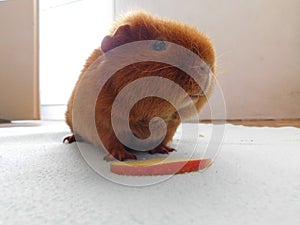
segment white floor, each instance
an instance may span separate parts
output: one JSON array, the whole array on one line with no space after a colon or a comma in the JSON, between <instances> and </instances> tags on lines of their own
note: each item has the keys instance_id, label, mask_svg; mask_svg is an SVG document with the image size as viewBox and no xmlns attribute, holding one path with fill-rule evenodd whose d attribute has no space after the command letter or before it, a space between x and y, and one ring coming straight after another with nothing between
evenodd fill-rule
<instances>
[{"instance_id":1,"label":"white floor","mask_svg":"<svg viewBox=\"0 0 300 225\"><path fill-rule=\"evenodd\" d=\"M182 224L290 224L300 224L300 129L290 127L280 128L261 128L226 125L225 137L219 153L212 166L204 172L198 172L173 176L159 183L142 187L132 187L118 184L100 176L86 162L75 144L70 145L62 144L61 140L68 132L68 128L62 123L49 123L43 126L20 128L0 128L0 224ZM210 125L202 125L190 124L190 130L200 128L199 135L205 144L210 136ZM135 177L129 177L130 182L147 181L147 178ZM108 167L109 163L99 160L99 164ZM185 154L181 148L176 154ZM179 139L177 135L173 144ZM187 147L190 140L186 140ZM110 173L106 169L105 174ZM199 148L205 145L200 144Z\"/></svg>"}]
</instances>

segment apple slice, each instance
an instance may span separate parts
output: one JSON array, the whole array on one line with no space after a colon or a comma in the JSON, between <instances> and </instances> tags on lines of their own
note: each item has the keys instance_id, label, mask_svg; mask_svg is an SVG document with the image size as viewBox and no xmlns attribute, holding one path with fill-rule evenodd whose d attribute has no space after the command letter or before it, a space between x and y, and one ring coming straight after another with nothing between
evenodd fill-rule
<instances>
[{"instance_id":1,"label":"apple slice","mask_svg":"<svg viewBox=\"0 0 300 225\"><path fill-rule=\"evenodd\" d=\"M120 175L143 176L156 175L160 175L177 174L196 171L205 169L211 165L211 159L201 159L193 158L195 159L173 158L153 158L155 159L143 160L131 161L119 162L121 161L112 162L110 166L111 172Z\"/></svg>"}]
</instances>

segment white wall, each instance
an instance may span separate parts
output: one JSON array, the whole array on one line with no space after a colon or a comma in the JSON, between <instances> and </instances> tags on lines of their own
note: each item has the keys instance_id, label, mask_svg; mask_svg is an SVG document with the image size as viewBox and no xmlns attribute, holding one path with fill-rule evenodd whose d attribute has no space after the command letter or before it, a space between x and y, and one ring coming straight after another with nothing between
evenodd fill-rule
<instances>
[{"instance_id":1,"label":"white wall","mask_svg":"<svg viewBox=\"0 0 300 225\"><path fill-rule=\"evenodd\" d=\"M10 1L0 2L0 118L5 119L39 119L38 79L38 56L37 47L38 43L37 36L38 38L37 13L37 0L14 0Z\"/></svg>"},{"instance_id":2,"label":"white wall","mask_svg":"<svg viewBox=\"0 0 300 225\"><path fill-rule=\"evenodd\" d=\"M212 39L216 49L220 84L223 90L226 102L228 119L263 118L300 118L300 12L300 0L254 0L250 1L228 0L150 0L116 0L115 15L135 8L144 9L154 14L182 21L197 27L208 34ZM210 118L208 106L203 114L203 118Z\"/></svg>"}]
</instances>

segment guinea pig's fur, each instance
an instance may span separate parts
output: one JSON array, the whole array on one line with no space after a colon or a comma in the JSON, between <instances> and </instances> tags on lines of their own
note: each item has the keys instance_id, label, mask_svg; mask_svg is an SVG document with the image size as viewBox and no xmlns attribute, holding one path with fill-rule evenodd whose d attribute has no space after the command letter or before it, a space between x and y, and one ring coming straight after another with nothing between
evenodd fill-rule
<instances>
[{"instance_id":1,"label":"guinea pig's fur","mask_svg":"<svg viewBox=\"0 0 300 225\"><path fill-rule=\"evenodd\" d=\"M96 124L97 134L92 134L86 131L84 123L74 130L72 118L74 99L81 81L84 77L90 65L101 56L113 49L124 44L144 40L163 40L174 43L190 50L198 55L207 65L212 72L216 77L215 56L213 45L208 37L194 28L184 24L152 16L144 12L132 12L115 21L108 36L104 37L100 48L93 51L85 64L69 100L66 115L66 121L74 135L64 138L70 142L75 141L75 137L91 143L99 147L105 147L109 154L104 158L107 160L117 159L122 161L128 159L136 159L136 156L125 146L123 146L116 136L112 127L111 120L111 111L114 100L118 93L125 87L133 81L139 78L151 76L157 76L166 78L177 83L190 95L196 95L201 89L193 79L181 70L175 67L158 62L141 62L126 66L115 73L104 86L98 96L95 109L95 115L85 115L83 109L80 116L93 116ZM166 100L156 97L147 97L136 103L130 112L129 123L132 132L137 138L144 139L150 135L149 124L150 120L155 117L159 117L163 119L167 126L167 133L161 144L149 151L151 154L156 153L166 154L174 150L166 145L171 141L176 130L182 119L174 107ZM205 95L199 95L194 103L198 112L206 101L213 88L213 82L209 82ZM85 101L89 98L88 93L84 96L76 95L76 101ZM111 62L105 61L101 66L105 67ZM86 85L85 89L89 91L92 87ZM121 55L118 57L131 57L127 55ZM176 99L176 93L170 93ZM99 146L99 137L103 146ZM193 116L188 113L187 118ZM122 110L120 113L120 118L122 118Z\"/></svg>"}]
</instances>

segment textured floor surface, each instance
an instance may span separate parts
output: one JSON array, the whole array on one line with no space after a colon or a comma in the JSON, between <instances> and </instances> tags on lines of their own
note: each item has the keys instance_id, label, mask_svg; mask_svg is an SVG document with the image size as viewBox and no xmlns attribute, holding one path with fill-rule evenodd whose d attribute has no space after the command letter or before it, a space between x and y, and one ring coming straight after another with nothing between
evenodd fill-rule
<instances>
[{"instance_id":1,"label":"textured floor surface","mask_svg":"<svg viewBox=\"0 0 300 225\"><path fill-rule=\"evenodd\" d=\"M148 177L126 177L110 174L109 169L109 164L102 160L103 152L99 151L97 156L92 155L84 156L94 158L94 162L86 162L76 144L62 144L61 140L68 132L68 128L62 123L51 123L40 126L0 128L0 224L188 224L300 224L300 129L291 127L275 128L226 125L223 142L219 151L213 150L217 155L212 166L204 172L197 172L169 177L162 176L154 178ZM184 146L171 156L189 156L193 145L193 139L185 138L190 135L182 135L196 130L200 141L196 147L194 156L201 156L211 137L212 126L208 124L189 124L186 130L181 129L176 136L172 145L177 146L181 137ZM138 158L150 157L142 152ZM135 183L144 187L132 187ZM92 169L93 163L100 167Z\"/></svg>"}]
</instances>

